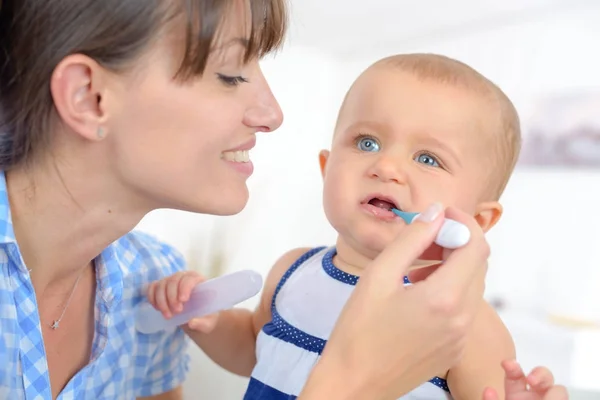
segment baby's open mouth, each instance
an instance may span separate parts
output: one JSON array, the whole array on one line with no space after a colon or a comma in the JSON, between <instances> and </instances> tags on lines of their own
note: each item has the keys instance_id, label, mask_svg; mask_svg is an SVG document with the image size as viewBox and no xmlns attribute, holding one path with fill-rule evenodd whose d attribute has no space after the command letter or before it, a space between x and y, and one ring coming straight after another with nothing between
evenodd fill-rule
<instances>
[{"instance_id":1,"label":"baby's open mouth","mask_svg":"<svg viewBox=\"0 0 600 400\"><path fill-rule=\"evenodd\" d=\"M393 207L394 208L399 209L392 199L386 198L381 198L375 197L368 201L368 204L372 205L379 208L389 211L391 211Z\"/></svg>"}]
</instances>

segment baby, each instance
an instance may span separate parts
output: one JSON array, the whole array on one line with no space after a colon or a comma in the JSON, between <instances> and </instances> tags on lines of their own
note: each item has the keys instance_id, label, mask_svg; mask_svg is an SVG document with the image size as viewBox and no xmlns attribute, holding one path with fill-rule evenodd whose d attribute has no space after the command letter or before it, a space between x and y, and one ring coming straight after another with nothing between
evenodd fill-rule
<instances>
[{"instance_id":1,"label":"baby","mask_svg":"<svg viewBox=\"0 0 600 400\"><path fill-rule=\"evenodd\" d=\"M393 208L418 213L435 201L471 213L485 232L491 229L502 216L502 208L498 201L513 170L520 149L520 132L517 112L505 94L490 81L463 63L442 56L426 54L409 54L389 57L372 64L353 84L345 98L338 117L331 149L320 152L320 165L324 182L323 204L327 218L339 235L334 247L290 250L278 260L267 277L260 305L255 311L235 309L222 312L218 315L192 321L183 329L215 362L232 372L251 377L245 399L292 399L300 393L362 271L407 225L389 210ZM486 387L494 388L503 399L505 374L501 362L516 357L510 334L492 308L483 299L462 362L421 385L403 398L416 399L480 399ZM152 284L148 294L150 302L167 317L180 311L191 290L202 278L194 272L186 272Z\"/></svg>"}]
</instances>

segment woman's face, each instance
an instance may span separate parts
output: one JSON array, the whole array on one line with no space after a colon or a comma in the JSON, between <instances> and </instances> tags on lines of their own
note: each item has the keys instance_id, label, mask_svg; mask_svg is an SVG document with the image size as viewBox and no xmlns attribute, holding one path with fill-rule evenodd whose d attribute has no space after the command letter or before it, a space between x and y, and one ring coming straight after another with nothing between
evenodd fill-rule
<instances>
[{"instance_id":1,"label":"woman's face","mask_svg":"<svg viewBox=\"0 0 600 400\"><path fill-rule=\"evenodd\" d=\"M179 65L178 48L182 42L173 36L162 37L140 63L135 73L118 78L117 90L113 95L106 140L114 157L111 167L119 182L154 208L172 208L219 215L228 215L240 212L248 201L248 191L246 182L253 169L247 153L254 146L256 133L272 131L281 126L283 115L262 73L257 59L243 63L248 12L243 7L238 7L224 25L202 76L182 83L173 79Z\"/></svg>"}]
</instances>

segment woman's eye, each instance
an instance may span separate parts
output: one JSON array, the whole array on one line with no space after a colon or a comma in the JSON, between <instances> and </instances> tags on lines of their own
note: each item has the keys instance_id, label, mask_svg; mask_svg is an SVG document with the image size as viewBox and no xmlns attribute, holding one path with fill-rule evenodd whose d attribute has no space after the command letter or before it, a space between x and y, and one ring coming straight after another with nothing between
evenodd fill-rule
<instances>
[{"instance_id":1,"label":"woman's eye","mask_svg":"<svg viewBox=\"0 0 600 400\"><path fill-rule=\"evenodd\" d=\"M229 86L237 86L242 83L247 83L248 81L247 79L241 76L230 76L222 74L217 74L218 79L226 85Z\"/></svg>"},{"instance_id":2,"label":"woman's eye","mask_svg":"<svg viewBox=\"0 0 600 400\"><path fill-rule=\"evenodd\" d=\"M364 137L357 140L357 146L361 151L370 152L376 152L380 150L380 148L379 144L374 138L368 137Z\"/></svg>"},{"instance_id":3,"label":"woman's eye","mask_svg":"<svg viewBox=\"0 0 600 400\"><path fill-rule=\"evenodd\" d=\"M440 167L440 165L436 158L428 154L421 154L416 156L414 160L419 163L425 164L432 167Z\"/></svg>"}]
</instances>

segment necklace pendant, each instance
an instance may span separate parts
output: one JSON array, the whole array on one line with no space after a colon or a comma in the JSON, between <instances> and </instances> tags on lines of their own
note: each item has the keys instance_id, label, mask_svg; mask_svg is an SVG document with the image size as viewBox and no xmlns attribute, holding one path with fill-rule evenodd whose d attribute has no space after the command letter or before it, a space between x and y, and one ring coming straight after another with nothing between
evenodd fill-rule
<instances>
[{"instance_id":1,"label":"necklace pendant","mask_svg":"<svg viewBox=\"0 0 600 400\"><path fill-rule=\"evenodd\" d=\"M56 320L51 324L51 328L54 330L58 329L60 320Z\"/></svg>"}]
</instances>

